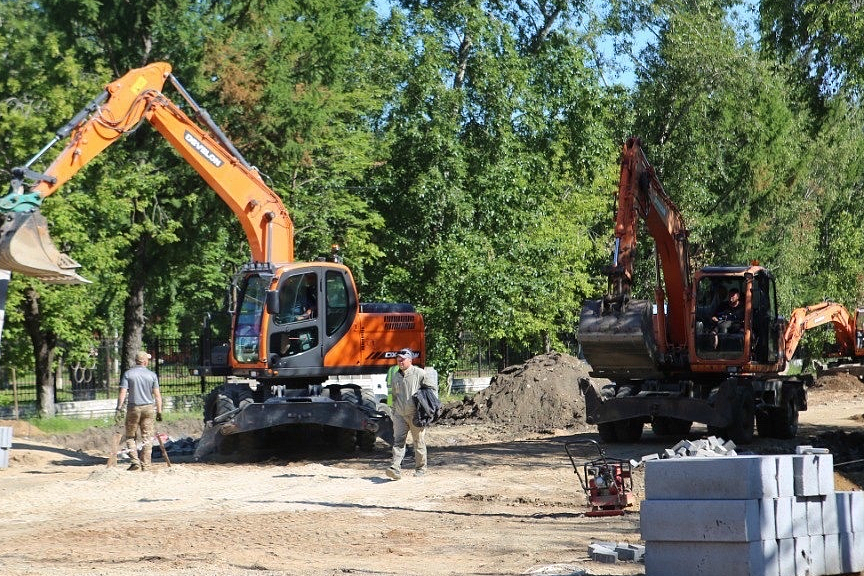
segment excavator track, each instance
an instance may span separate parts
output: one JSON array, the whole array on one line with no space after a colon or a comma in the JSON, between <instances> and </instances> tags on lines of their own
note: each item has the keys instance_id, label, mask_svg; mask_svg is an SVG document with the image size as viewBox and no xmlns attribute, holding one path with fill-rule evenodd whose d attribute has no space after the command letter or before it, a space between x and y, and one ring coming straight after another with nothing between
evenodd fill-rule
<instances>
[{"instance_id":1,"label":"excavator track","mask_svg":"<svg viewBox=\"0 0 864 576\"><path fill-rule=\"evenodd\" d=\"M620 310L605 309L603 300L592 300L586 302L580 314L579 337L582 351L586 360L591 366L593 376L615 380L624 380L632 378L644 378L659 375L655 358L656 346L653 340L652 317L652 302L645 300L632 300Z\"/></svg>"},{"instance_id":2,"label":"excavator track","mask_svg":"<svg viewBox=\"0 0 864 576\"><path fill-rule=\"evenodd\" d=\"M0 229L0 268L37 278L47 283L56 284L88 284L91 282L75 272L81 266L67 255L60 252L50 238L47 221L41 213L37 212L8 213Z\"/></svg>"}]
</instances>

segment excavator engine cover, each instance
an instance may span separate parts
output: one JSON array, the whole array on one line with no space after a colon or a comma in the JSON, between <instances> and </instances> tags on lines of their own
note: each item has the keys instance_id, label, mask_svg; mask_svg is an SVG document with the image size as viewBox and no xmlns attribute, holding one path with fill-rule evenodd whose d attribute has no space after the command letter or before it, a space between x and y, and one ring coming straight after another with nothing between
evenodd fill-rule
<instances>
[{"instance_id":1,"label":"excavator engine cover","mask_svg":"<svg viewBox=\"0 0 864 576\"><path fill-rule=\"evenodd\" d=\"M602 300L592 300L586 302L580 314L579 339L584 357L592 369L592 376L614 380L634 378L642 378L659 375L655 361L656 351L653 326L652 302L645 300L631 300L620 310L606 310Z\"/></svg>"},{"instance_id":2,"label":"excavator engine cover","mask_svg":"<svg viewBox=\"0 0 864 576\"><path fill-rule=\"evenodd\" d=\"M38 278L46 283L61 284L85 284L91 282L77 274L76 269L81 266L68 256L60 252L55 246L49 235L47 220L38 212L8 213L0 229L0 269L5 269L25 275Z\"/></svg>"}]
</instances>

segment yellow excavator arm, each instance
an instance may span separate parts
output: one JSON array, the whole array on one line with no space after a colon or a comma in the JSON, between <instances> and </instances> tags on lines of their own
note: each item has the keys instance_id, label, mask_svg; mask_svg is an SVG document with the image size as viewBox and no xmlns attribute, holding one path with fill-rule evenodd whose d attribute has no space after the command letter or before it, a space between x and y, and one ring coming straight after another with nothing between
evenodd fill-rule
<instances>
[{"instance_id":1,"label":"yellow excavator arm","mask_svg":"<svg viewBox=\"0 0 864 576\"><path fill-rule=\"evenodd\" d=\"M108 146L147 120L204 179L239 219L246 235L254 262L285 263L293 261L293 223L279 196L266 185L257 170L248 164L203 108L199 107L171 73L171 65L159 62L133 70L107 85L105 90L56 133L55 138L22 167L14 169L10 193L0 200L0 211L5 217L0 233L0 267L52 283L82 283L87 281L77 274L78 263L58 251L49 237L47 223L39 211L41 203ZM208 128L204 130L160 91L167 79L194 110L196 118ZM54 144L68 136L68 143L43 174L30 168Z\"/></svg>"}]
</instances>

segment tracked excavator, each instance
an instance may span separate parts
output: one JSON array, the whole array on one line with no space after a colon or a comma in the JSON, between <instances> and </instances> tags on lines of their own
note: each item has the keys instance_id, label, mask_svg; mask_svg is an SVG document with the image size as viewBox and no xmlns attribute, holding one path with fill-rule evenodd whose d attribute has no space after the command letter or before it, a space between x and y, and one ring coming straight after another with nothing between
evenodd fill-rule
<instances>
[{"instance_id":1,"label":"tracked excavator","mask_svg":"<svg viewBox=\"0 0 864 576\"><path fill-rule=\"evenodd\" d=\"M681 214L660 183L637 138L629 138L623 146L619 186L617 192L614 246L611 265L607 268L608 286L606 296L585 302L580 315L579 340L592 377L579 381L585 395L588 424L596 424L601 438L608 442L634 442L640 440L645 424L650 424L656 435L684 437L695 421L707 425L710 432L744 445L752 441L755 424L760 436L791 438L797 435L799 412L807 408L806 387L812 383L812 377L783 375L797 340L787 333L788 323L778 312L774 275L759 264L706 267L692 273L689 253L688 232ZM656 278L653 301L632 298L637 239L640 220L655 245ZM741 310L737 322L723 322L716 314L734 291Z\"/></svg>"},{"instance_id":2,"label":"tracked excavator","mask_svg":"<svg viewBox=\"0 0 864 576\"><path fill-rule=\"evenodd\" d=\"M54 135L53 139L22 167L14 169L10 193L0 200L0 211L5 218L0 234L0 267L52 283L76 284L88 281L78 274L79 264L57 250L50 237L46 220L39 211L41 204L97 155L145 121L154 127L219 196L241 223L252 257L232 279L229 311L232 317L230 339L204 351L196 374L226 377L226 381L205 398L205 430L195 455L201 457L240 446L249 447L252 439L294 437L287 433L302 426L304 439L319 430L344 450L372 446L377 436L392 443L392 424L385 405L377 404L372 394L352 382L326 385L330 378L387 372L399 349L414 349L416 364L425 365L424 318L410 304L360 303L352 274L335 250L332 257L310 262L294 262L292 221L278 194L268 187L256 168L249 164L202 107L197 104L172 73L168 63L155 63L130 71L112 83ZM64 148L43 173L31 168L55 143L68 139ZM167 79L194 113L197 123L161 92Z\"/></svg>"}]
</instances>

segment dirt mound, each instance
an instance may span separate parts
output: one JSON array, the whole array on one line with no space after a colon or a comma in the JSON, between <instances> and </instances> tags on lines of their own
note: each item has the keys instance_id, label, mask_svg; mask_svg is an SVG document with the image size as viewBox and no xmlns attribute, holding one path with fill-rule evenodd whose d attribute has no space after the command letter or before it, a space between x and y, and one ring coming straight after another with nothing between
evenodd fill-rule
<instances>
[{"instance_id":1,"label":"dirt mound","mask_svg":"<svg viewBox=\"0 0 864 576\"><path fill-rule=\"evenodd\" d=\"M15 439L37 437L45 437L46 433L34 426L27 420L0 420L0 427L11 427L12 429L13 440Z\"/></svg>"},{"instance_id":2,"label":"dirt mound","mask_svg":"<svg viewBox=\"0 0 864 576\"><path fill-rule=\"evenodd\" d=\"M820 391L857 392L864 392L864 385L856 376L846 373L836 373L838 374L825 375L815 380L813 388Z\"/></svg>"},{"instance_id":3,"label":"dirt mound","mask_svg":"<svg viewBox=\"0 0 864 576\"><path fill-rule=\"evenodd\" d=\"M588 374L588 368L585 363L570 355L555 352L534 357L523 364L508 367L493 378L489 387L457 404L452 404L445 407L440 423L445 424L471 423L478 422L491 423L514 432L528 431L539 432L550 432L555 429L585 428L585 402L578 386L578 378Z\"/></svg>"},{"instance_id":4,"label":"dirt mound","mask_svg":"<svg viewBox=\"0 0 864 576\"><path fill-rule=\"evenodd\" d=\"M109 452L114 432L123 432L122 424L114 427L92 427L76 434L54 435L49 438L50 442L67 449L88 452ZM189 419L173 420L169 422L159 422L156 426L156 431L168 435L169 439L177 440L188 437L199 438L203 429L203 420L199 417L190 415Z\"/></svg>"}]
</instances>

